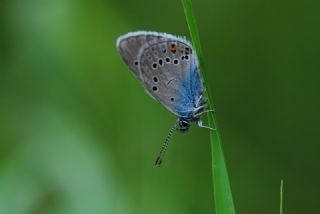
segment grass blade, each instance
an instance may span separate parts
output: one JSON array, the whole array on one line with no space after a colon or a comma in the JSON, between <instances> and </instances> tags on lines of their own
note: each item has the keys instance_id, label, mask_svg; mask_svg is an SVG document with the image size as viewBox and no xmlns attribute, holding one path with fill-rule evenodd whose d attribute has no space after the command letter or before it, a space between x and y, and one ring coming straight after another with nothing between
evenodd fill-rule
<instances>
[{"instance_id":1,"label":"grass blade","mask_svg":"<svg viewBox=\"0 0 320 214\"><path fill-rule=\"evenodd\" d=\"M210 127L216 128L216 131L210 131L211 150L212 156L212 167L213 189L215 205L216 214L235 214L235 211L233 202L231 189L230 185L222 146L219 131L217 126L217 122L215 112L209 114L208 120ZM183 7L190 33L193 45L195 49L199 59L200 67L202 74L204 78L204 83L208 82L207 81L204 63L204 60L201 48L200 40L195 18L194 15L191 0L182 0ZM205 95L208 99L208 105L209 109L213 109L213 103L212 99L208 95L208 90L205 90ZM208 87L205 83L206 88L208 89Z\"/></svg>"},{"instance_id":2,"label":"grass blade","mask_svg":"<svg viewBox=\"0 0 320 214\"><path fill-rule=\"evenodd\" d=\"M283 180L281 180L280 189L280 214L283 214Z\"/></svg>"}]
</instances>

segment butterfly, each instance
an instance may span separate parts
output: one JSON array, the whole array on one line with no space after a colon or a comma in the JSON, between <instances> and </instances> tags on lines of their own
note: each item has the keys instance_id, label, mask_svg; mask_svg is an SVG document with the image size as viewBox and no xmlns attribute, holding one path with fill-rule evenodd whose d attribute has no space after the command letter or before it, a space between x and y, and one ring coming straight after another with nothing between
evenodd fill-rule
<instances>
[{"instance_id":1,"label":"butterfly","mask_svg":"<svg viewBox=\"0 0 320 214\"><path fill-rule=\"evenodd\" d=\"M184 132L190 128L192 122L196 122L199 127L206 128L211 130L215 130L209 126L204 126L200 118L203 113L209 112L215 110L206 110L207 99L204 96L204 87L199 68L199 64L197 56L190 42L184 38L165 33L141 31L128 33L118 38L116 44L118 50L122 58L134 75L140 82L147 92L155 99L171 112L179 117L174 125L170 130L163 144L160 152L156 160L155 164L160 166L161 164L170 139L175 129Z\"/></svg>"}]
</instances>

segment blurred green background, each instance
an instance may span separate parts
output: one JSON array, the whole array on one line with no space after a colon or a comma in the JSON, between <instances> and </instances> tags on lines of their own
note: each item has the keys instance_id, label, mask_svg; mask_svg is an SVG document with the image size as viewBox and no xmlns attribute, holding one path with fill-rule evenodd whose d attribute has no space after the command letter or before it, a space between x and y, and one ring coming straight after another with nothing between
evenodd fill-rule
<instances>
[{"instance_id":1,"label":"blurred green background","mask_svg":"<svg viewBox=\"0 0 320 214\"><path fill-rule=\"evenodd\" d=\"M0 4L0 200L0 214L96 214L105 213L126 214L157 213L177 214L214 213L211 178L211 161L208 131L194 127L185 134L175 134L162 167L157 169L153 164L164 138L176 118L148 96L122 61L114 46L117 37L130 31L143 30L152 30L180 35L189 35L180 1L165 0L161 1L71 0L3 0ZM284 178L284 204L285 214L319 213L320 177L320 146L319 142L320 106L320 26L319 3L310 0L304 1L203 0L193 2L200 32L209 80L210 93L214 99L237 213L248 214L264 214L279 213L279 192L280 180Z\"/></svg>"}]
</instances>

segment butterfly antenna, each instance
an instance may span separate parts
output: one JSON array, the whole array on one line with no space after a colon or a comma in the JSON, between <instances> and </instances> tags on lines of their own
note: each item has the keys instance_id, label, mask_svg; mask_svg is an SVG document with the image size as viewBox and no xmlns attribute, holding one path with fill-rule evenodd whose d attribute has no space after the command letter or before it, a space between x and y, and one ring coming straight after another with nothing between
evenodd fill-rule
<instances>
[{"instance_id":1,"label":"butterfly antenna","mask_svg":"<svg viewBox=\"0 0 320 214\"><path fill-rule=\"evenodd\" d=\"M161 164L165 153L167 149L168 145L173 133L177 127L178 123L176 122L173 127L169 130L169 133L168 133L162 146L159 154L155 162L155 165L160 167Z\"/></svg>"}]
</instances>

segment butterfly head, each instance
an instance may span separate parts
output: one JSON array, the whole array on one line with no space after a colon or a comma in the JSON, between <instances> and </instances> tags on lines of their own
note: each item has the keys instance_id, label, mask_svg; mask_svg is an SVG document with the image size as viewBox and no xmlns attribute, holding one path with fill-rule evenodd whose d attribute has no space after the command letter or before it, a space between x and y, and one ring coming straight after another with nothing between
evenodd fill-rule
<instances>
[{"instance_id":1,"label":"butterfly head","mask_svg":"<svg viewBox=\"0 0 320 214\"><path fill-rule=\"evenodd\" d=\"M190 127L191 125L191 121L186 120L182 118L181 117L178 121L178 125L177 129L182 132L183 132L187 131Z\"/></svg>"}]
</instances>

